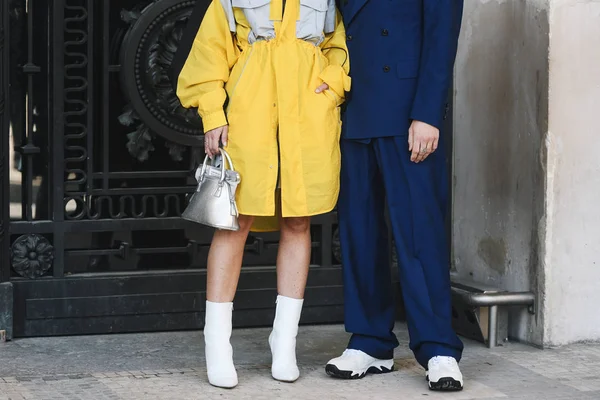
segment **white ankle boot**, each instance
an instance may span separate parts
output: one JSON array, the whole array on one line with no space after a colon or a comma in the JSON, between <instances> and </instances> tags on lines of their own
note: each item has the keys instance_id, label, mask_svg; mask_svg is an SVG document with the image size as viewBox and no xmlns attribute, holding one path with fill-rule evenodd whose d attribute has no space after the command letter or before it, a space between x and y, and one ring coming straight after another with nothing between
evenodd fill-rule
<instances>
[{"instance_id":1,"label":"white ankle boot","mask_svg":"<svg viewBox=\"0 0 600 400\"><path fill-rule=\"evenodd\" d=\"M233 362L233 351L230 343L230 339L232 331L232 319L233 303L214 303L207 300L206 308L204 334L205 344L205 354L208 378L210 384L214 386L225 388L234 388L238 383L237 374Z\"/></svg>"},{"instance_id":2,"label":"white ankle boot","mask_svg":"<svg viewBox=\"0 0 600 400\"><path fill-rule=\"evenodd\" d=\"M269 337L269 342L272 354L272 375L274 379L285 382L293 382L297 380L299 376L299 371L296 360L296 338L298 331L298 327L303 303L303 299L295 299L283 296L278 296L277 299L275 319L273 326L273 330Z\"/></svg>"}]
</instances>

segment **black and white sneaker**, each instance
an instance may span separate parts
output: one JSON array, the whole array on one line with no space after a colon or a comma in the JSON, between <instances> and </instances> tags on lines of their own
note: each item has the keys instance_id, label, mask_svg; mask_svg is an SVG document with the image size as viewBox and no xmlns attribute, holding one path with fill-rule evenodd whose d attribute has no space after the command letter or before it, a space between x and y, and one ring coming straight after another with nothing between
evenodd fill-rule
<instances>
[{"instance_id":1,"label":"black and white sneaker","mask_svg":"<svg viewBox=\"0 0 600 400\"><path fill-rule=\"evenodd\" d=\"M327 374L333 377L343 379L358 379L362 378L368 373L378 374L392 372L394 369L394 360L390 359L384 360L375 358L359 350L351 349L346 349L341 356L333 359L328 362L325 368Z\"/></svg>"},{"instance_id":2,"label":"black and white sneaker","mask_svg":"<svg viewBox=\"0 0 600 400\"><path fill-rule=\"evenodd\" d=\"M428 370L426 374L430 390L438 391L459 391L463 389L463 377L455 357L437 356L429 360L428 365Z\"/></svg>"}]
</instances>

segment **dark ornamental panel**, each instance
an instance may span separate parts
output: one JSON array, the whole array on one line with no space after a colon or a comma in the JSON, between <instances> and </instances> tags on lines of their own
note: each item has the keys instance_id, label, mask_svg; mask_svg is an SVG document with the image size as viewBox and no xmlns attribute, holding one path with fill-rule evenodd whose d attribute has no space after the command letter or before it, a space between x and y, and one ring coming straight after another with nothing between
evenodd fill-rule
<instances>
[{"instance_id":1,"label":"dark ornamental panel","mask_svg":"<svg viewBox=\"0 0 600 400\"><path fill-rule=\"evenodd\" d=\"M170 80L170 67L186 24L195 2L190 0L163 0L152 2L141 10L137 8L123 12L123 20L130 25L123 41L120 57L122 67L120 75L123 88L129 102L125 111L120 117L120 122L136 130L128 134L128 149L133 156L142 161L147 159L153 149L152 138L159 135L166 139L172 158L178 161L182 160L185 146L199 147L203 145L201 120L195 110L186 109L182 107L173 88L173 84Z\"/></svg>"},{"instance_id":2,"label":"dark ornamental panel","mask_svg":"<svg viewBox=\"0 0 600 400\"><path fill-rule=\"evenodd\" d=\"M203 10L195 0L9 0L0 2L0 129L0 282L9 281L14 288L15 336L27 336L190 329L202 328L205 296L206 264L213 230L179 218L196 186L193 172L203 156L202 124L196 110L183 109L173 88L171 63L180 64L176 53L192 11ZM339 322L343 316L339 240L334 234L337 227L335 212L313 218L311 269L304 319L306 323ZM257 326L272 323L274 299L277 293L275 268L279 238L278 233L251 234L247 240L236 308L236 326Z\"/></svg>"}]
</instances>

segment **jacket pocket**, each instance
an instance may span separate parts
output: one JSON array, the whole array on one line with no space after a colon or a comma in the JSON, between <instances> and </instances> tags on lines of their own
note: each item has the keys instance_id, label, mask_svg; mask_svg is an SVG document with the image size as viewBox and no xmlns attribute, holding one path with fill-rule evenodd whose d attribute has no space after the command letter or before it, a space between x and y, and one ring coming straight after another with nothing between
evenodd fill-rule
<instances>
[{"instance_id":1,"label":"jacket pocket","mask_svg":"<svg viewBox=\"0 0 600 400\"><path fill-rule=\"evenodd\" d=\"M270 19L270 6L271 0L232 0L232 7L242 9L243 12L250 26L255 37L261 37L270 38L274 30L273 23Z\"/></svg>"},{"instance_id":2,"label":"jacket pocket","mask_svg":"<svg viewBox=\"0 0 600 400\"><path fill-rule=\"evenodd\" d=\"M337 107L338 107L342 104L343 104L344 99L339 96L332 89L328 89L323 92L323 94Z\"/></svg>"},{"instance_id":3,"label":"jacket pocket","mask_svg":"<svg viewBox=\"0 0 600 400\"><path fill-rule=\"evenodd\" d=\"M418 76L419 68L419 58L414 58L412 59L408 59L399 61L396 66L396 71L398 78L402 79L406 79L415 78Z\"/></svg>"},{"instance_id":4,"label":"jacket pocket","mask_svg":"<svg viewBox=\"0 0 600 400\"><path fill-rule=\"evenodd\" d=\"M328 0L300 0L300 17L297 22L296 35L298 39L307 40L318 38L322 36L325 26L326 15L328 8Z\"/></svg>"}]
</instances>

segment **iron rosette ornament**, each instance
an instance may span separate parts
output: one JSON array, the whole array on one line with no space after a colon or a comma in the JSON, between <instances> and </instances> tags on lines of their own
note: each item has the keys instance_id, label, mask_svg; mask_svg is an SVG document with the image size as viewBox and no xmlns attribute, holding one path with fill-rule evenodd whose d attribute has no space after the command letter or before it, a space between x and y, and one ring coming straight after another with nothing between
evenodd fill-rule
<instances>
[{"instance_id":1,"label":"iron rosette ornament","mask_svg":"<svg viewBox=\"0 0 600 400\"><path fill-rule=\"evenodd\" d=\"M54 258L54 248L45 237L35 234L30 234L21 236L15 240L11 247L11 263L14 270L21 276L31 279L35 279L44 276L52 266Z\"/></svg>"},{"instance_id":2,"label":"iron rosette ornament","mask_svg":"<svg viewBox=\"0 0 600 400\"><path fill-rule=\"evenodd\" d=\"M170 75L172 63L188 19L195 4L195 0L152 0L144 3L131 10L122 10L122 19L130 25L121 45L120 58L121 68L120 73L121 85L129 104L119 118L120 123L134 129L128 136L127 146L130 154L140 161L146 161L154 148L153 139L158 135L166 139L166 144L173 160L181 161L188 148L203 148L203 133L201 120L196 110L183 108L176 94Z\"/></svg>"}]
</instances>

